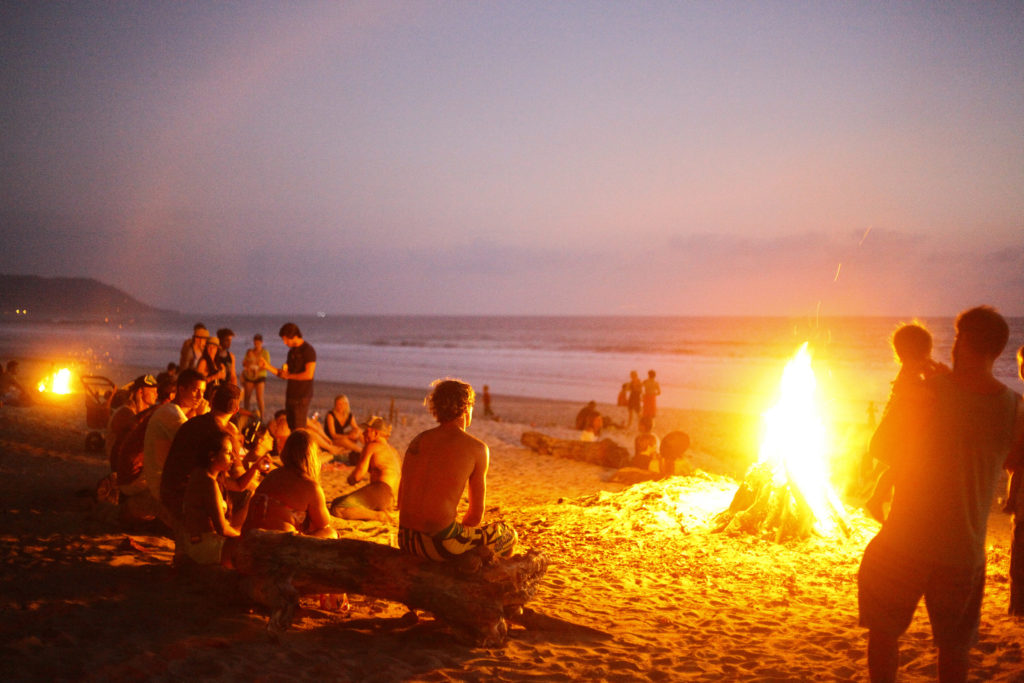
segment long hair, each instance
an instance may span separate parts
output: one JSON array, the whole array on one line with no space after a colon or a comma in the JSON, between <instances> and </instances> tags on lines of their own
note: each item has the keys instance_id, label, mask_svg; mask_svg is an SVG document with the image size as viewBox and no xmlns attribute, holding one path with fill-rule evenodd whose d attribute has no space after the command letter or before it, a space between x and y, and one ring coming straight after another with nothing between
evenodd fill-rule
<instances>
[{"instance_id":1,"label":"long hair","mask_svg":"<svg viewBox=\"0 0 1024 683\"><path fill-rule=\"evenodd\" d=\"M299 429L292 432L282 448L281 459L284 466L290 468L311 479L319 484L320 469L319 448L307 429Z\"/></svg>"}]
</instances>

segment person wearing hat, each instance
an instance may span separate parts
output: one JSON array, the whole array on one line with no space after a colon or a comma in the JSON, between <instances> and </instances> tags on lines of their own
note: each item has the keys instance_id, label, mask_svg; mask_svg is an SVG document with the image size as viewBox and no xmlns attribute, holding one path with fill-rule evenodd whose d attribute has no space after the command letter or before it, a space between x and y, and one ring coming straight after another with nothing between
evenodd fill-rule
<instances>
[{"instance_id":1,"label":"person wearing hat","mask_svg":"<svg viewBox=\"0 0 1024 683\"><path fill-rule=\"evenodd\" d=\"M331 515L347 519L390 521L388 515L394 508L400 479L400 466L397 450L387 442L392 429L380 416L372 416L362 426L365 442L358 464L348 477L349 484L357 484L368 476L370 480L368 484L348 494L335 499L330 505Z\"/></svg>"},{"instance_id":2,"label":"person wearing hat","mask_svg":"<svg viewBox=\"0 0 1024 683\"><path fill-rule=\"evenodd\" d=\"M112 414L108 423L106 440L107 452L112 471L116 471L116 463L114 457L113 445L121 440L136 424L137 416L150 406L155 405L157 398L157 381L154 376L148 374L137 377L128 388L128 399Z\"/></svg>"},{"instance_id":3,"label":"person wearing hat","mask_svg":"<svg viewBox=\"0 0 1024 683\"><path fill-rule=\"evenodd\" d=\"M195 368L204 379L206 383L206 393L205 397L209 400L217 386L225 379L226 369L217 362L217 355L220 350L220 341L218 337L214 336L208 339L203 353Z\"/></svg>"},{"instance_id":4,"label":"person wearing hat","mask_svg":"<svg viewBox=\"0 0 1024 683\"><path fill-rule=\"evenodd\" d=\"M266 417L264 395L267 371L260 363L261 358L268 366L271 361L269 350L264 347L262 334L256 333L253 338L253 347L247 350L243 359L243 377L244 393L243 408L248 412L251 398L254 392L260 420Z\"/></svg>"},{"instance_id":5,"label":"person wearing hat","mask_svg":"<svg viewBox=\"0 0 1024 683\"><path fill-rule=\"evenodd\" d=\"M210 334L204 323L198 322L194 326L192 336L183 342L180 354L178 366L180 372L189 368L195 368L204 351L207 341L210 337Z\"/></svg>"}]
</instances>

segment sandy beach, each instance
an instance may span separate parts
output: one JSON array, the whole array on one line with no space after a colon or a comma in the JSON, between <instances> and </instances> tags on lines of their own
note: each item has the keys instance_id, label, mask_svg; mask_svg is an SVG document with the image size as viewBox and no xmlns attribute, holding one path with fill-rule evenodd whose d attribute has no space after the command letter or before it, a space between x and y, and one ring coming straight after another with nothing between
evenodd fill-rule
<instances>
[{"instance_id":1,"label":"sandy beach","mask_svg":"<svg viewBox=\"0 0 1024 683\"><path fill-rule=\"evenodd\" d=\"M0 541L3 557L0 669L5 680L177 680L199 678L232 680L429 681L680 680L839 681L866 680L866 632L857 626L856 573L862 550L879 525L850 507L850 533L785 544L711 532L711 516L727 507L745 468L756 458L757 418L690 410L663 410L655 431L661 435L678 428L689 433L695 474L629 486L608 482L611 471L594 465L540 455L521 446L522 432L533 430L568 440L579 437L569 426L579 404L494 396L500 421L475 418L470 430L491 447L487 518L509 521L518 531L522 547L545 552L551 564L531 607L536 611L593 629L600 633L513 630L507 646L491 649L463 646L427 614L413 627L396 624L405 607L353 594L350 616L322 610L314 600L304 599L294 626L278 638L267 632L267 612L243 598L227 574L200 580L171 568L172 542L162 536L124 533L115 522L115 507L95 502L92 490L107 468L104 454L85 452L85 398L80 394L50 398L30 408L0 407ZM971 654L972 680L1024 682L1024 624L1003 615L1008 601L1008 517L995 513L990 520L988 574L979 645ZM313 409L326 410L334 393L348 393L357 417L398 411L392 442L401 453L415 434L433 425L421 402L426 391L318 383ZM901 681L933 680L937 669L923 604L902 643ZM390 544L394 530L383 523L334 521L342 536ZM346 489L346 467L327 465L322 480L329 499ZM633 433L613 429L606 435L631 449ZM275 382L268 393L268 406L279 405L283 383ZM117 368L117 382L129 381L138 368ZM600 405L618 420L623 409Z\"/></svg>"}]
</instances>

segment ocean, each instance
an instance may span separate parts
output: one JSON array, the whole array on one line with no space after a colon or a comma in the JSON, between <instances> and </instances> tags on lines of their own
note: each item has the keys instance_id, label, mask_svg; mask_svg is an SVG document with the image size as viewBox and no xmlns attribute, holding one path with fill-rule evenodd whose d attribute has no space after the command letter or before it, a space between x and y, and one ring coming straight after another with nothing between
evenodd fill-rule
<instances>
[{"instance_id":1,"label":"ocean","mask_svg":"<svg viewBox=\"0 0 1024 683\"><path fill-rule=\"evenodd\" d=\"M887 340L897 325L911 318L652 317L378 316L318 315L291 317L317 351L317 378L344 383L420 388L426 392L432 379L449 376L461 378L479 388L486 383L499 402L502 395L612 403L632 369L643 377L653 368L662 389L661 406L759 414L771 404L785 364L805 342L810 344L820 399L842 420L863 420L871 403L881 410L897 368ZM198 319L212 330L228 326L237 333L232 349L240 361L254 333L262 333L275 365L283 361L286 351L276 332L287 319L280 316L175 316L131 323L5 322L0 329L0 358L27 357L76 366L81 373L105 374L115 365L145 366L157 371L176 359L182 342ZM1019 390L1013 351L1024 342L1024 318L1012 318L1010 345L999 361L995 374L1004 382ZM935 337L934 358L949 363L953 318L920 319ZM116 383L131 379L111 377Z\"/></svg>"}]
</instances>

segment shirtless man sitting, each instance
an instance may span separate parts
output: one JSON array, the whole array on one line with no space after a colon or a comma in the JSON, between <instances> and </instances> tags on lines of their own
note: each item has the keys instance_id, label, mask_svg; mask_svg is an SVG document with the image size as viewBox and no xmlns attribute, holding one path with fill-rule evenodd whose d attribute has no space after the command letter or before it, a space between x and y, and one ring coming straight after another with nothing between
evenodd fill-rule
<instances>
[{"instance_id":1,"label":"shirtless man sitting","mask_svg":"<svg viewBox=\"0 0 1024 683\"><path fill-rule=\"evenodd\" d=\"M471 386L458 380L437 380L425 403L439 425L416 436L408 447L402 468L398 499L400 511L399 548L404 552L439 561L451 559L480 546L488 547L500 556L511 555L517 540L516 532L504 523L496 522L481 526L485 505L489 449L484 442L466 433L471 421L475 395ZM468 482L468 507L461 523L456 520L457 507Z\"/></svg>"},{"instance_id":2,"label":"shirtless man sitting","mask_svg":"<svg viewBox=\"0 0 1024 683\"><path fill-rule=\"evenodd\" d=\"M395 493L399 489L400 467L397 450L387 442L392 429L380 416L372 416L363 426L366 442L355 469L348 476L349 484L356 484L369 475L370 483L346 495L336 498L331 505L331 515L346 519L392 521L388 514L394 509Z\"/></svg>"}]
</instances>

